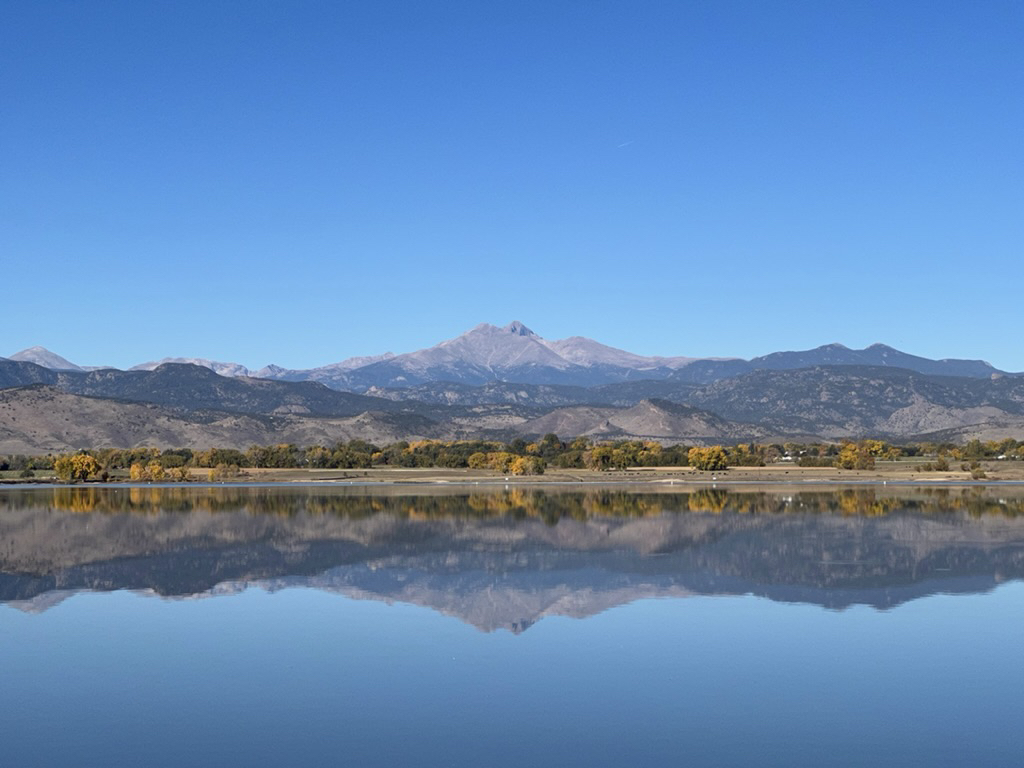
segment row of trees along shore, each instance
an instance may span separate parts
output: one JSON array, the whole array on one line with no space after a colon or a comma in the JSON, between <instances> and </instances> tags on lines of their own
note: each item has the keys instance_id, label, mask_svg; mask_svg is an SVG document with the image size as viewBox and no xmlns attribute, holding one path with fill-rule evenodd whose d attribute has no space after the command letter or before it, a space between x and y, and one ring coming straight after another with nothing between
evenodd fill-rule
<instances>
[{"instance_id":1,"label":"row of trees along shore","mask_svg":"<svg viewBox=\"0 0 1024 768\"><path fill-rule=\"evenodd\" d=\"M394 467L405 468L466 468L488 470L510 475L540 475L548 468L608 471L647 467L690 467L704 471L724 471L733 466L764 466L780 462L845 469L872 469L878 459L890 461L916 457L933 459L915 464L921 471L950 469L951 462L979 476L982 459L1024 459L1024 443L1011 439L987 442L973 440L964 444L920 442L901 444L869 439L837 443L800 443L693 446L685 444L665 445L651 441L624 440L595 442L584 436L564 441L551 433L534 442L518 439L507 443L492 441L401 441L380 447L362 440L304 447L288 444L253 446L245 451L224 448L158 450L153 448L84 450L75 453L40 456L18 455L0 456L0 470L30 479L38 472L54 473L64 482L121 479L126 471L131 481L185 481L194 477L192 469L209 469L209 479L223 479L238 475L246 468L359 469Z\"/></svg>"}]
</instances>

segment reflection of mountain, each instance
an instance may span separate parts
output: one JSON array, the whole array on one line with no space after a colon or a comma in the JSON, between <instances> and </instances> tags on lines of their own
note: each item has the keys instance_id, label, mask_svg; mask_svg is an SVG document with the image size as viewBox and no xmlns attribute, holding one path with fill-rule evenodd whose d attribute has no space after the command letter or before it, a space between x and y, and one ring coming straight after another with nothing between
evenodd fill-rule
<instances>
[{"instance_id":1,"label":"reflection of mountain","mask_svg":"<svg viewBox=\"0 0 1024 768\"><path fill-rule=\"evenodd\" d=\"M91 488L0 492L0 600L27 610L42 610L77 590L147 589L166 596L218 594L257 585L271 590L299 586L335 591L352 597L422 604L487 630L503 627L519 632L547 615L585 617L644 597L745 594L838 608L860 603L884 609L935 592L976 592L1024 575L1024 502L968 493L927 494L917 489L907 498L861 490L841 493L627 493L604 490L581 493L508 492L372 496L365 491L306 489L232 489L225 491Z\"/></svg>"}]
</instances>

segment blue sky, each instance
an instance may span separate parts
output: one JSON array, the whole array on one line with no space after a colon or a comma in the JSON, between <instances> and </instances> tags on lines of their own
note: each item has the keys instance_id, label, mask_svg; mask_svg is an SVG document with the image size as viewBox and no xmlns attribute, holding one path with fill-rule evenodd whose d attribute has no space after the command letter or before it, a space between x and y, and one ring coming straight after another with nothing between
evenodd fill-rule
<instances>
[{"instance_id":1,"label":"blue sky","mask_svg":"<svg viewBox=\"0 0 1024 768\"><path fill-rule=\"evenodd\" d=\"M357 2L8 2L0 4L0 355L39 343L81 364L127 365L168 355L307 367L389 350L398 353L434 344L482 322L522 321L548 339L582 334L641 354L745 357L839 341L856 348L878 341L927 357L981 357L1004 369L1024 370L1021 245L1024 241L1024 45L1024 6L1018 2Z\"/></svg>"}]
</instances>

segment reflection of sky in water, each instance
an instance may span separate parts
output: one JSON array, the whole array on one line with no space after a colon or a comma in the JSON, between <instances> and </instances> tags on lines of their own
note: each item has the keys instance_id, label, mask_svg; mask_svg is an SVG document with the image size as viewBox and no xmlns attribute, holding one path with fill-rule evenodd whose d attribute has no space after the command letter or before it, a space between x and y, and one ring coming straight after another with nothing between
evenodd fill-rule
<instances>
[{"instance_id":1,"label":"reflection of sky in water","mask_svg":"<svg viewBox=\"0 0 1024 768\"><path fill-rule=\"evenodd\" d=\"M37 616L0 606L0 701L4 709L0 763L13 766L342 765L366 766L681 765L1017 765L1024 743L1018 716L1024 700L1024 667L1018 661L1024 602L1024 584L1009 583L988 594L927 597L885 612L859 606L840 612L749 597L642 600L587 619L547 618L523 634L486 633L425 608L348 599L314 590L294 589L271 594L256 590L212 600L163 601L123 593L79 595Z\"/></svg>"}]
</instances>

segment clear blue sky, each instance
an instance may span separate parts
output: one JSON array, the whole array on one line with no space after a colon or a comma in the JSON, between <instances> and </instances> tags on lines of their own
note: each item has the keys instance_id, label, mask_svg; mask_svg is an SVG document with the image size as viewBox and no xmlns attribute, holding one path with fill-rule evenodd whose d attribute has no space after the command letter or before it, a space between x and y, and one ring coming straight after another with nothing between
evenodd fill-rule
<instances>
[{"instance_id":1,"label":"clear blue sky","mask_svg":"<svg viewBox=\"0 0 1024 768\"><path fill-rule=\"evenodd\" d=\"M78 363L126 365L163 356L198 356L257 365L315 366L359 354L412 351L486 322L522 321L547 338L582 335L644 354L749 356L840 341L857 348L878 340L926 357L981 357L1004 369L1024 370L1024 266L1024 2L555 2L263 2L5 1L0 10L0 355L40 343Z\"/></svg>"}]
</instances>

